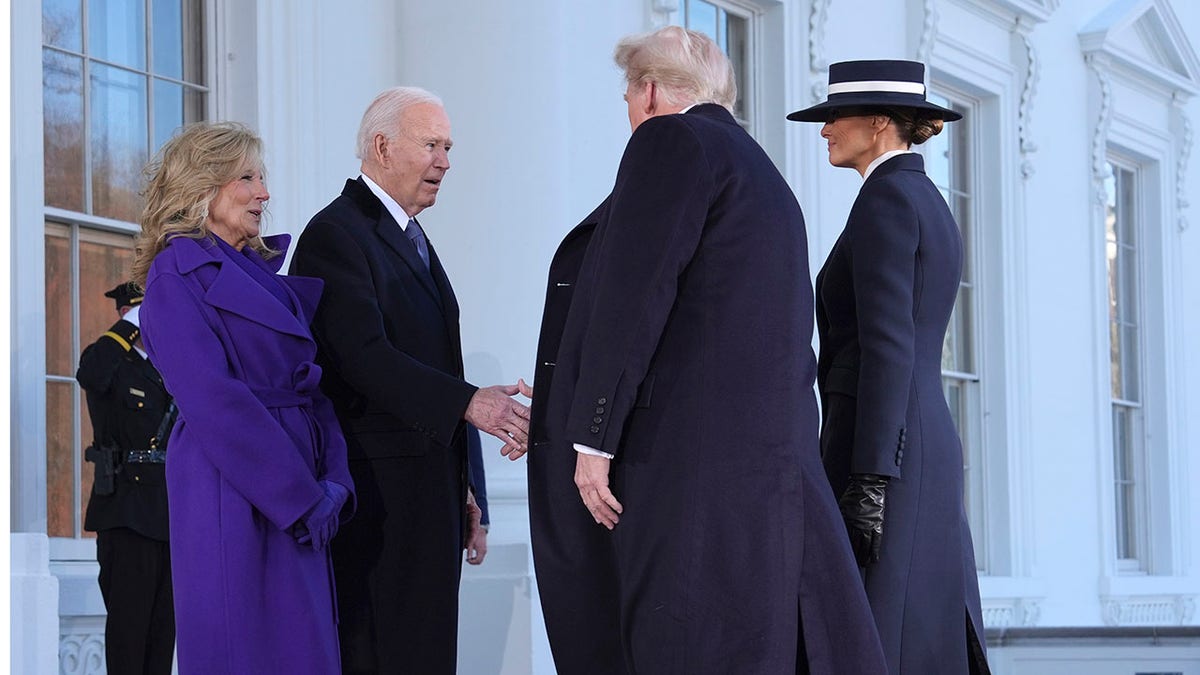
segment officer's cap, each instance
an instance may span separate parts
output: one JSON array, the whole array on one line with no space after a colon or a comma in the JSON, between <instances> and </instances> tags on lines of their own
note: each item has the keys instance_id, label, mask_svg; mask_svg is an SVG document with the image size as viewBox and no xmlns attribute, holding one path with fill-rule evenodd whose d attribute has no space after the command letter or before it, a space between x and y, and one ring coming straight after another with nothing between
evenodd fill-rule
<instances>
[{"instance_id":1,"label":"officer's cap","mask_svg":"<svg viewBox=\"0 0 1200 675\"><path fill-rule=\"evenodd\" d=\"M117 311L126 306L136 306L141 304L144 293L137 285L130 281L121 284L104 294L107 297L114 299Z\"/></svg>"}]
</instances>

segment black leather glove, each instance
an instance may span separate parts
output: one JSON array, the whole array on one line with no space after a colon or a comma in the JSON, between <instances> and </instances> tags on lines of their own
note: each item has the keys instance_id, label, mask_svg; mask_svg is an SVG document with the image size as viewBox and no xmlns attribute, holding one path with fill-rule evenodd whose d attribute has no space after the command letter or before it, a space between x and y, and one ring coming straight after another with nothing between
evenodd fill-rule
<instances>
[{"instance_id":1,"label":"black leather glove","mask_svg":"<svg viewBox=\"0 0 1200 675\"><path fill-rule=\"evenodd\" d=\"M851 546L859 566L864 567L879 560L883 529L885 493L889 477L871 474L851 474L848 484L839 501L839 506L848 530Z\"/></svg>"}]
</instances>

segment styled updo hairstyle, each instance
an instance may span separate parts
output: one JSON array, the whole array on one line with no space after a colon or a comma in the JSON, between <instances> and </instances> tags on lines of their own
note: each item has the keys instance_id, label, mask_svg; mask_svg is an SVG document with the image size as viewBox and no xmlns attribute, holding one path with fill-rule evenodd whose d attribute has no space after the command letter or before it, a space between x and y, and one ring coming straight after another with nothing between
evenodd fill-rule
<instances>
[{"instance_id":1,"label":"styled updo hairstyle","mask_svg":"<svg viewBox=\"0 0 1200 675\"><path fill-rule=\"evenodd\" d=\"M925 142L942 131L944 122L935 111L926 111L918 108L902 107L884 107L880 112L890 118L894 124L901 141L909 145L919 145Z\"/></svg>"}]
</instances>

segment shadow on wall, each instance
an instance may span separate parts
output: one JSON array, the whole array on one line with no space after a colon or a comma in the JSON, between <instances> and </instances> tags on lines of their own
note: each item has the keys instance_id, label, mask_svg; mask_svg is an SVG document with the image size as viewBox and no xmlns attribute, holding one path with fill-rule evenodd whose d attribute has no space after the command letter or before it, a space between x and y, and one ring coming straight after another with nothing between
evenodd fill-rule
<instances>
[{"instance_id":1,"label":"shadow on wall","mask_svg":"<svg viewBox=\"0 0 1200 675\"><path fill-rule=\"evenodd\" d=\"M529 675L532 671L531 592L527 567L528 551L523 544L492 546L482 566L464 566L460 598L458 650L458 672L467 675Z\"/></svg>"}]
</instances>

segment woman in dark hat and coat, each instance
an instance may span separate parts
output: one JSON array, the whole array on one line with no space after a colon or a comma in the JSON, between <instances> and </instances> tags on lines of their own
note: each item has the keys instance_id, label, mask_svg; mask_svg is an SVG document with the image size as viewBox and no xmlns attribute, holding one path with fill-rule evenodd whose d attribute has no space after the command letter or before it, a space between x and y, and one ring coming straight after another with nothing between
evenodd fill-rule
<instances>
[{"instance_id":1,"label":"woman in dark hat and coat","mask_svg":"<svg viewBox=\"0 0 1200 675\"><path fill-rule=\"evenodd\" d=\"M822 122L831 165L856 169L865 179L845 226L816 280L816 308L820 345L817 379L823 406L821 454L855 551L892 675L958 675L988 673L973 546L964 509L961 445L941 388L941 351L960 281L963 251L960 231L944 199L924 171L923 158L909 149L941 131L944 122L959 120L962 115L925 101L924 64L907 61L851 61L831 65L827 101L787 116L792 121Z\"/></svg>"}]
</instances>

